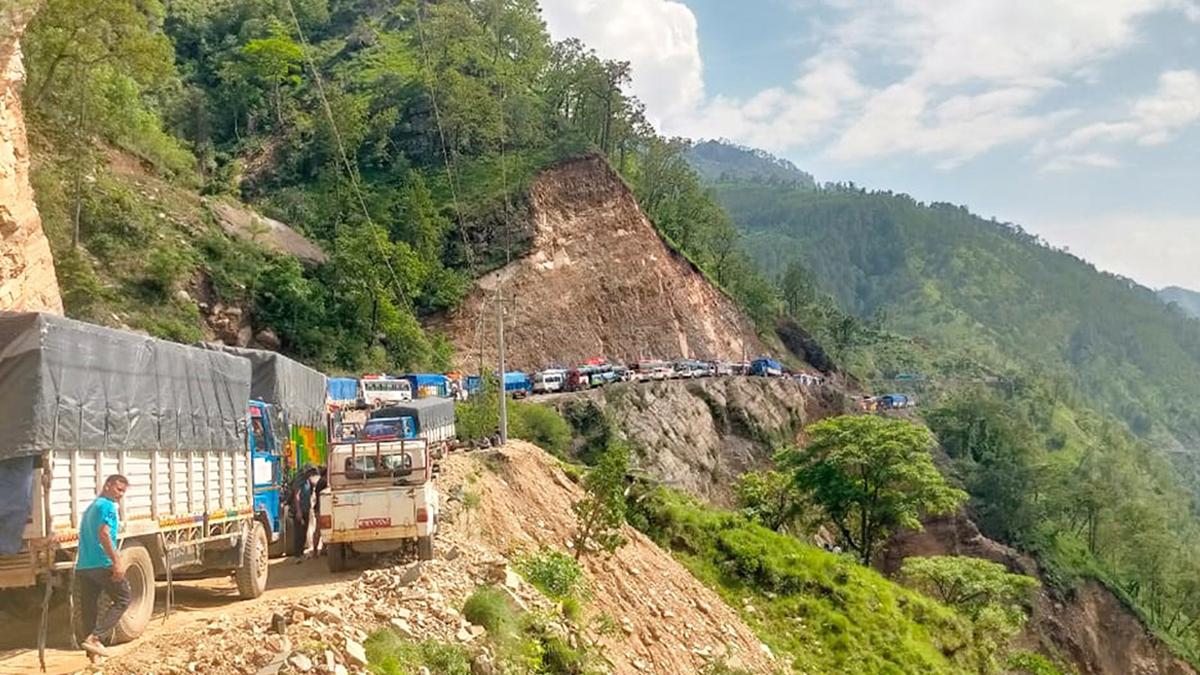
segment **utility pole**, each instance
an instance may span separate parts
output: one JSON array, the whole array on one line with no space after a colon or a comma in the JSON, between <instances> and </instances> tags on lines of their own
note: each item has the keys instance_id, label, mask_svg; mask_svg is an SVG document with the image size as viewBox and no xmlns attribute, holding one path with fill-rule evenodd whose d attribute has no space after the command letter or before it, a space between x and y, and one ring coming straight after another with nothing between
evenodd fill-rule
<instances>
[{"instance_id":1,"label":"utility pole","mask_svg":"<svg viewBox=\"0 0 1200 675\"><path fill-rule=\"evenodd\" d=\"M499 332L498 348L499 356L499 430L501 445L506 445L508 432L507 407L507 396L505 384L505 351L503 306L501 292L502 286L497 289L496 301Z\"/></svg>"}]
</instances>

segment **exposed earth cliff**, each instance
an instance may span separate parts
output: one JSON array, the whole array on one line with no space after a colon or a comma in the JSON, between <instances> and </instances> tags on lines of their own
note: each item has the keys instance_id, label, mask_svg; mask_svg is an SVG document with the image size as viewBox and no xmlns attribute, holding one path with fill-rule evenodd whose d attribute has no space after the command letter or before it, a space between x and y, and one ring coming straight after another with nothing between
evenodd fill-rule
<instances>
[{"instance_id":1,"label":"exposed earth cliff","mask_svg":"<svg viewBox=\"0 0 1200 675\"><path fill-rule=\"evenodd\" d=\"M496 290L502 286L506 310L507 362L512 368L537 369L556 363L571 365L597 356L625 363L650 358L744 359L764 353L751 325L728 298L715 288L690 262L667 247L639 208L631 191L603 159L594 157L561 164L542 173L530 190L530 208L536 229L530 254L482 278L459 308L433 326L449 333L462 365L476 367L481 348L485 362L492 362L497 349Z\"/></svg>"},{"instance_id":2,"label":"exposed earth cliff","mask_svg":"<svg viewBox=\"0 0 1200 675\"><path fill-rule=\"evenodd\" d=\"M6 7L0 13L0 309L48 311L61 314L63 310L50 247L42 227L29 178L29 153L20 94L24 76L20 39L32 12Z\"/></svg>"}]
</instances>

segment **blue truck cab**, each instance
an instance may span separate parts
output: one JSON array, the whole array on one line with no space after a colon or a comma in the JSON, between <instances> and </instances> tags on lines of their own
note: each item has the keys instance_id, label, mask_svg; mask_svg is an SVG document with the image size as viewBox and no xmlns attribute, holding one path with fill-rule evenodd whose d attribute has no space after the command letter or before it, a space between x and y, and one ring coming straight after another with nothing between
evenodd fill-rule
<instances>
[{"instance_id":1,"label":"blue truck cab","mask_svg":"<svg viewBox=\"0 0 1200 675\"><path fill-rule=\"evenodd\" d=\"M532 384L530 378L526 373L519 371L510 371L503 374L503 385L505 393L515 398L522 398L532 393Z\"/></svg>"},{"instance_id":2,"label":"blue truck cab","mask_svg":"<svg viewBox=\"0 0 1200 675\"><path fill-rule=\"evenodd\" d=\"M265 518L271 545L271 554L281 554L286 543L286 522L284 505L285 493L284 487L286 479L283 462L287 441L287 426L282 410L277 406L253 399L249 404L249 427L248 442L250 447L254 497L254 510Z\"/></svg>"}]
</instances>

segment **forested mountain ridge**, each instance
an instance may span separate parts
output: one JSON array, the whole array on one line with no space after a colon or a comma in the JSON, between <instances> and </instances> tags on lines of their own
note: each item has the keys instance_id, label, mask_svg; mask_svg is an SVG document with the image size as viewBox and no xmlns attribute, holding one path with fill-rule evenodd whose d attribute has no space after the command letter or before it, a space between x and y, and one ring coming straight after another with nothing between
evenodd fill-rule
<instances>
[{"instance_id":1,"label":"forested mountain ridge","mask_svg":"<svg viewBox=\"0 0 1200 675\"><path fill-rule=\"evenodd\" d=\"M1177 287L1168 287L1159 290L1158 295L1164 302L1177 305L1184 313L1193 318L1200 319L1200 293Z\"/></svg>"},{"instance_id":2,"label":"forested mountain ridge","mask_svg":"<svg viewBox=\"0 0 1200 675\"><path fill-rule=\"evenodd\" d=\"M722 181L747 180L771 184L790 185L805 188L816 188L816 183L812 176L801 170L793 162L775 157L763 151L743 146L734 145L726 141L710 141L699 142L689 148L686 155L689 163L701 177L708 181Z\"/></svg>"},{"instance_id":3,"label":"forested mountain ridge","mask_svg":"<svg viewBox=\"0 0 1200 675\"><path fill-rule=\"evenodd\" d=\"M1143 438L1174 436L1186 442L1200 438L1200 326L1179 311L1160 302L1153 291L1130 280L1103 272L1065 250L1055 249L1015 225L983 220L959 205L920 203L903 194L871 192L849 185L829 185L816 191L744 181L717 183L713 187L744 235L742 246L771 275L780 275L798 261L839 304L861 319L879 318L889 330L925 339L940 347L957 351L997 374L1013 368L1034 368L1050 376L1066 378L1091 401L1120 417Z\"/></svg>"}]
</instances>

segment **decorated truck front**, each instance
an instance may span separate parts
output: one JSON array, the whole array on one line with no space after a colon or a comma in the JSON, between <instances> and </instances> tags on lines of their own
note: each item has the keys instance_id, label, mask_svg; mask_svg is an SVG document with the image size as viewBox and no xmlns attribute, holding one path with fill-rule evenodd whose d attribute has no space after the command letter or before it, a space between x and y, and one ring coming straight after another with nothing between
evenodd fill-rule
<instances>
[{"instance_id":1,"label":"decorated truck front","mask_svg":"<svg viewBox=\"0 0 1200 675\"><path fill-rule=\"evenodd\" d=\"M287 489L298 470L307 464L323 466L327 460L329 427L327 382L324 374L275 352L232 347L216 344L204 344L206 348L242 357L250 361L252 374L249 406L250 426L249 444L252 460L256 511L265 514L272 543L272 554L295 553L295 537L289 536L290 496Z\"/></svg>"},{"instance_id":2,"label":"decorated truck front","mask_svg":"<svg viewBox=\"0 0 1200 675\"><path fill-rule=\"evenodd\" d=\"M45 314L0 312L0 422L5 430L0 443L0 594L42 584L60 590L69 588L79 543L81 518L109 475L122 473L130 482L120 508L119 546L133 593L133 600L116 630L117 641L132 639L143 631L153 613L156 579L181 574L234 574L241 597L256 598L266 588L269 523L255 511L251 461L246 435L251 366L245 358L180 345Z\"/></svg>"}]
</instances>

